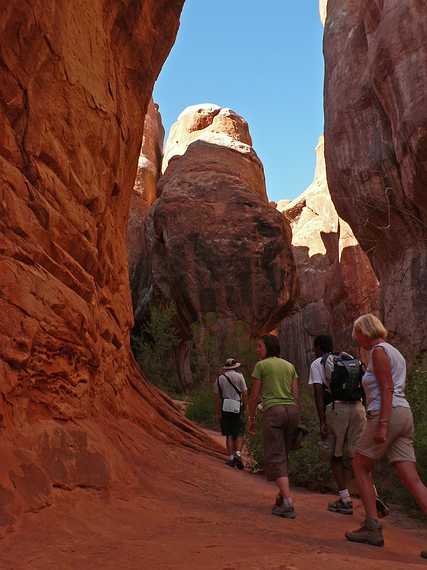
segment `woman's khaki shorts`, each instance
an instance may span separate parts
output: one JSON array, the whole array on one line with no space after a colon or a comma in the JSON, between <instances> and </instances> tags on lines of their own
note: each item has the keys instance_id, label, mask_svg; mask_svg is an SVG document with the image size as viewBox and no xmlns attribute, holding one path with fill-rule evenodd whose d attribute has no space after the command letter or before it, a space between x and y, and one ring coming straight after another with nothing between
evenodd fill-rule
<instances>
[{"instance_id":1,"label":"woman's khaki shorts","mask_svg":"<svg viewBox=\"0 0 427 570\"><path fill-rule=\"evenodd\" d=\"M368 413L368 421L357 451L359 453L374 460L387 456L390 463L399 462L416 462L413 444L414 428L413 417L410 408L404 407L394 407L391 414L389 426L389 432L386 442L378 444L374 440L375 433L378 426L380 412Z\"/></svg>"}]
</instances>

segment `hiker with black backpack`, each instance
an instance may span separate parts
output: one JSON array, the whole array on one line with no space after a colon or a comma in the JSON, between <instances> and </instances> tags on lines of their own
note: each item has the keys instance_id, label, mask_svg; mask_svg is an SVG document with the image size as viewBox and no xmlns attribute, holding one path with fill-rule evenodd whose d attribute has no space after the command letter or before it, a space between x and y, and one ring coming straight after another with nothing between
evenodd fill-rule
<instances>
[{"instance_id":1,"label":"hiker with black backpack","mask_svg":"<svg viewBox=\"0 0 427 570\"><path fill-rule=\"evenodd\" d=\"M326 443L332 472L338 488L339 498L328 504L328 511L348 515L353 514L353 507L348 487L349 474L351 474L351 462L366 425L366 412L362 401L364 396L361 381L363 372L360 360L345 352L333 353L333 342L330 335L319 335L314 340L314 350L316 358L312 363L310 369L309 384L313 385L315 401L320 424L320 434L322 441ZM377 497L378 516L382 517L387 515L389 511L388 507Z\"/></svg>"},{"instance_id":2,"label":"hiker with black backpack","mask_svg":"<svg viewBox=\"0 0 427 570\"><path fill-rule=\"evenodd\" d=\"M216 397L216 415L217 419L220 424L222 433L226 438L226 445L229 456L225 464L242 470L244 467L241 456L245 426L244 409L245 411L247 400L247 386L243 374L238 370L242 365L233 358L228 358L223 368L223 372L219 376L216 381L214 386L214 390Z\"/></svg>"}]
</instances>

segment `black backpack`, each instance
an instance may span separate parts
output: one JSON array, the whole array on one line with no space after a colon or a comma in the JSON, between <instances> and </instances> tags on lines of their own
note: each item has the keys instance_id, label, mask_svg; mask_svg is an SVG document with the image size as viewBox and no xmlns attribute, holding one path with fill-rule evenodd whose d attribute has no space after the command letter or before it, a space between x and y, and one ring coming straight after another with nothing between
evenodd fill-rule
<instances>
[{"instance_id":1,"label":"black backpack","mask_svg":"<svg viewBox=\"0 0 427 570\"><path fill-rule=\"evenodd\" d=\"M322 363L325 368L325 372L328 378L330 374L329 399L331 402L339 400L349 402L363 400L364 394L361 382L363 374L363 367L360 360L345 352L339 353L331 353L322 357Z\"/></svg>"}]
</instances>

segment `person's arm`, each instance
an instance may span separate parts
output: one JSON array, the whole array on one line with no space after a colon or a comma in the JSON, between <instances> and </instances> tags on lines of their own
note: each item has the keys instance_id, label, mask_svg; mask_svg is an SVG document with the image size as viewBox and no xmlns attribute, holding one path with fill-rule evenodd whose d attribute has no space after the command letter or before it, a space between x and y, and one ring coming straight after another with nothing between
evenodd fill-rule
<instances>
[{"instance_id":1,"label":"person's arm","mask_svg":"<svg viewBox=\"0 0 427 570\"><path fill-rule=\"evenodd\" d=\"M242 403L245 410L249 409L248 408L248 396L247 389L244 389L241 394Z\"/></svg>"},{"instance_id":2,"label":"person's arm","mask_svg":"<svg viewBox=\"0 0 427 570\"><path fill-rule=\"evenodd\" d=\"M315 383L313 385L315 403L319 420L320 428L320 434L322 439L326 439L328 433L328 429L326 421L325 410L324 395L324 391L323 384Z\"/></svg>"},{"instance_id":3,"label":"person's arm","mask_svg":"<svg viewBox=\"0 0 427 570\"><path fill-rule=\"evenodd\" d=\"M252 377L252 385L251 392L249 397L248 410L249 415L248 419L249 421L248 425L248 429L249 433L253 433L254 429L254 424L256 408L257 406L261 390L262 383L258 378Z\"/></svg>"},{"instance_id":4,"label":"person's arm","mask_svg":"<svg viewBox=\"0 0 427 570\"><path fill-rule=\"evenodd\" d=\"M378 422L378 427L374 438L377 443L385 443L388 434L390 417L391 417L393 392L393 383L389 358L383 349L374 349L372 353L372 362L374 374L379 384L381 399L381 405L380 414Z\"/></svg>"},{"instance_id":5,"label":"person's arm","mask_svg":"<svg viewBox=\"0 0 427 570\"><path fill-rule=\"evenodd\" d=\"M218 423L220 421L221 413L221 399L218 393L215 393L215 416Z\"/></svg>"},{"instance_id":6,"label":"person's arm","mask_svg":"<svg viewBox=\"0 0 427 570\"><path fill-rule=\"evenodd\" d=\"M221 409L222 399L219 393L219 378L217 378L217 379L214 386L215 406L215 417L218 423L220 422L221 414Z\"/></svg>"},{"instance_id":7,"label":"person's arm","mask_svg":"<svg viewBox=\"0 0 427 570\"><path fill-rule=\"evenodd\" d=\"M292 393L296 403L297 407L300 407L299 390L298 378L296 375L292 383Z\"/></svg>"},{"instance_id":8,"label":"person's arm","mask_svg":"<svg viewBox=\"0 0 427 570\"><path fill-rule=\"evenodd\" d=\"M313 385L313 391L314 397L318 418L319 418L320 432L321 439L326 439L328 435L328 429L326 421L324 391L324 385L326 378L325 367L318 359L312 363L310 367L309 384Z\"/></svg>"}]
</instances>

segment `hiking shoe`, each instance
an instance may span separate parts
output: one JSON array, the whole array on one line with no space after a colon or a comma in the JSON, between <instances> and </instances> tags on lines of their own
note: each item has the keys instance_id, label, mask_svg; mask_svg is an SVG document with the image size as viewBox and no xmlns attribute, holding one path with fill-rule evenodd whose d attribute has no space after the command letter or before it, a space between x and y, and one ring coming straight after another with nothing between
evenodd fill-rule
<instances>
[{"instance_id":1,"label":"hiking shoe","mask_svg":"<svg viewBox=\"0 0 427 570\"><path fill-rule=\"evenodd\" d=\"M353 507L351 501L346 502L341 499L341 498L337 500L328 504L328 511L337 513L341 514L352 515L353 513Z\"/></svg>"},{"instance_id":2,"label":"hiking shoe","mask_svg":"<svg viewBox=\"0 0 427 570\"><path fill-rule=\"evenodd\" d=\"M284 501L283 497L280 492L276 495L275 503L274 507L275 506L281 507L282 506Z\"/></svg>"},{"instance_id":3,"label":"hiking shoe","mask_svg":"<svg viewBox=\"0 0 427 570\"><path fill-rule=\"evenodd\" d=\"M244 465L242 461L241 457L236 455L235 457L234 455L234 466L238 468L239 470L243 470L244 469Z\"/></svg>"},{"instance_id":4,"label":"hiking shoe","mask_svg":"<svg viewBox=\"0 0 427 570\"><path fill-rule=\"evenodd\" d=\"M293 507L294 506L285 505L283 501L283 505L279 506L277 504L273 506L272 511L272 515L278 516L283 518L294 519L296 518L296 513Z\"/></svg>"},{"instance_id":5,"label":"hiking shoe","mask_svg":"<svg viewBox=\"0 0 427 570\"><path fill-rule=\"evenodd\" d=\"M376 506L378 518L383 518L389 515L390 513L390 509L388 505L381 499L378 496L376 499Z\"/></svg>"},{"instance_id":6,"label":"hiking shoe","mask_svg":"<svg viewBox=\"0 0 427 570\"><path fill-rule=\"evenodd\" d=\"M380 547L384 546L384 542L382 528L381 524L377 521L372 519L366 519L363 524L359 529L345 533L347 540L354 542L362 543Z\"/></svg>"},{"instance_id":7,"label":"hiking shoe","mask_svg":"<svg viewBox=\"0 0 427 570\"><path fill-rule=\"evenodd\" d=\"M229 460L225 461L225 465L229 466L234 468L235 466L235 459L233 456L233 459L227 459Z\"/></svg>"},{"instance_id":8,"label":"hiking shoe","mask_svg":"<svg viewBox=\"0 0 427 570\"><path fill-rule=\"evenodd\" d=\"M427 551L421 551L420 555L422 558L427 559Z\"/></svg>"}]
</instances>

